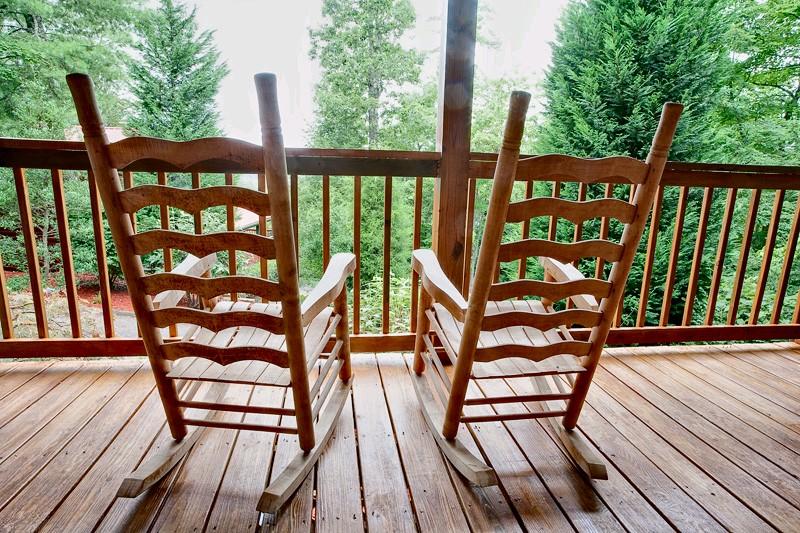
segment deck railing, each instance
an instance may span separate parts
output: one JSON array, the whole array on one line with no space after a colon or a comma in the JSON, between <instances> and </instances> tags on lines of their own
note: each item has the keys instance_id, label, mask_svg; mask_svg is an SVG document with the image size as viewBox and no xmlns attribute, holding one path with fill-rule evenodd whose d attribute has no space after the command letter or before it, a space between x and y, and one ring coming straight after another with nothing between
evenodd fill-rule
<instances>
[{"instance_id":1,"label":"deck railing","mask_svg":"<svg viewBox=\"0 0 800 533\"><path fill-rule=\"evenodd\" d=\"M669 163L652 216L658 223L650 226L640 247L642 269L631 276L626 299L608 342L621 344L800 338L800 272L792 277L800 220L800 167ZM143 354L141 339L119 337L114 330L112 296L101 207L82 142L0 139L0 169L10 169L14 180L38 339L15 339L7 283L0 265L0 357L38 357L78 355L109 356ZM298 193L301 176L321 176L321 223L322 265L326 264L333 251L331 220L331 183L352 182L353 206L352 248L358 260L352 291L354 350L374 351L410 349L413 345L418 279L410 273L407 326L391 328L390 268L392 257L393 185L400 180L413 180L413 235L406 254L430 237L422 234L423 206L431 188L423 185L437 177L440 153L350 150L287 149L296 235L298 231ZM98 272L99 295L103 326L102 337L86 338L82 329L68 217L70 206L64 191L64 171L76 171L87 180ZM44 281L39 268L40 260L26 171L49 172L53 190L56 237L61 254L70 336L52 337L48 329ZM362 280L362 182L367 179L383 180L383 225L379 334L364 332L365 312L378 313L375 305L365 306L362 289L369 280ZM495 154L473 154L465 186L468 196L465 280L469 277L482 226L479 196L489 189ZM518 195L552 194L568 198L606 196L629 197L631 186L619 183L580 185L566 180L536 185L532 177L520 176ZM606 218L594 225L566 226L567 222L550 219L544 228L529 222L521 225L522 234L539 231L551 237L570 232L574 240L621 230ZM234 174L258 174L258 169L231 168L212 161L187 170L196 188L207 175L218 175L231 184ZM144 172L163 183L173 170L161 162L140 161L123 172L124 186L132 186ZM234 212L228 207L224 221L229 230L234 224ZM731 221L744 210L744 227L731 227ZM698 205L699 217L687 217L688 205ZM167 269L173 265L169 250L162 257ZM585 269L608 268L599 259L593 266L581 265ZM267 221L260 219L257 231L268 232ZM169 214L161 210L161 224L167 224ZM270 266L262 262L260 272L267 275ZM238 264L229 256L229 268L235 270ZM713 248L715 261L707 261ZM260 188L265 180L255 177Z\"/></svg>"}]
</instances>

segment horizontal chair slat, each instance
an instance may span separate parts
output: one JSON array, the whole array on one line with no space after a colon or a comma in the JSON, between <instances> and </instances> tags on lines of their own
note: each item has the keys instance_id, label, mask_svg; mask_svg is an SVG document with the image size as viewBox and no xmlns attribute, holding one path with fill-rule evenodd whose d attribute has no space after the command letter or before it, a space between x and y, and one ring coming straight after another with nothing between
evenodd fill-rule
<instances>
[{"instance_id":1,"label":"horizontal chair slat","mask_svg":"<svg viewBox=\"0 0 800 533\"><path fill-rule=\"evenodd\" d=\"M490 397L470 398L465 399L465 405L486 405L512 403L521 403L541 401L567 400L572 397L571 393L548 393L546 394L514 395Z\"/></svg>"},{"instance_id":2,"label":"horizontal chair slat","mask_svg":"<svg viewBox=\"0 0 800 533\"><path fill-rule=\"evenodd\" d=\"M272 425L264 425L244 423L228 422L212 420L207 420L188 418L184 418L184 422L188 425L216 428L251 431L257 431L288 434L297 434L297 428Z\"/></svg>"},{"instance_id":3,"label":"horizontal chair slat","mask_svg":"<svg viewBox=\"0 0 800 533\"><path fill-rule=\"evenodd\" d=\"M589 257L598 257L609 262L617 262L622 255L623 247L619 244L601 239L584 240L572 243L555 242L543 239L527 239L509 243L505 243L500 246L498 260L504 262L530 257L540 256L549 257L565 263L571 263L578 259Z\"/></svg>"},{"instance_id":4,"label":"horizontal chair slat","mask_svg":"<svg viewBox=\"0 0 800 533\"><path fill-rule=\"evenodd\" d=\"M214 253L234 249L248 252L263 258L275 259L275 247L273 239L260 235L231 231L203 234L192 234L170 230L156 229L136 234L131 237L131 242L136 254L143 255L162 248L178 249L199 257Z\"/></svg>"},{"instance_id":5,"label":"horizontal chair slat","mask_svg":"<svg viewBox=\"0 0 800 533\"><path fill-rule=\"evenodd\" d=\"M185 408L192 408L206 410L213 410L231 412L249 413L273 415L291 416L295 416L295 410L290 408L286 408L267 406L240 405L223 403L196 401L179 400L178 405Z\"/></svg>"},{"instance_id":6,"label":"horizontal chair slat","mask_svg":"<svg viewBox=\"0 0 800 533\"><path fill-rule=\"evenodd\" d=\"M620 156L592 159L577 158L573 156L551 154L520 159L517 168L517 174L523 176L538 180L557 180L565 178L572 179L585 183L604 182L616 178L633 183L640 184L644 182L648 169L648 165L640 160L625 156Z\"/></svg>"},{"instance_id":7,"label":"horizontal chair slat","mask_svg":"<svg viewBox=\"0 0 800 533\"><path fill-rule=\"evenodd\" d=\"M194 324L210 330L217 332L227 328L243 326L248 326L266 330L273 333L283 334L283 321L282 317L262 312L250 311L237 311L215 312L184 307L166 307L152 312L154 326L162 328L174 324Z\"/></svg>"},{"instance_id":8,"label":"horizontal chair slat","mask_svg":"<svg viewBox=\"0 0 800 533\"><path fill-rule=\"evenodd\" d=\"M230 348L218 348L195 342L177 342L165 344L161 349L165 359L174 360L184 357L202 357L224 366L238 361L247 360L263 361L284 368L288 367L288 358L286 353L274 349L261 346L249 346Z\"/></svg>"},{"instance_id":9,"label":"horizontal chair slat","mask_svg":"<svg viewBox=\"0 0 800 533\"><path fill-rule=\"evenodd\" d=\"M593 327L599 323L602 316L600 312L583 309L568 309L560 311L541 313L522 311L505 311L485 315L481 323L481 331L492 331L513 326L522 326L533 327L544 332L562 325L569 327L576 324L586 327Z\"/></svg>"},{"instance_id":10,"label":"horizontal chair slat","mask_svg":"<svg viewBox=\"0 0 800 533\"><path fill-rule=\"evenodd\" d=\"M578 295L591 295L597 298L607 297L611 289L611 285L608 281L591 278L559 282L550 282L538 280L523 279L493 284L490 289L489 300L504 300L524 296L534 296L553 301L557 301Z\"/></svg>"},{"instance_id":11,"label":"horizontal chair slat","mask_svg":"<svg viewBox=\"0 0 800 533\"><path fill-rule=\"evenodd\" d=\"M538 216L553 216L563 218L575 224L579 224L590 219L604 217L613 217L624 223L630 223L633 219L636 208L630 203L614 198L607 198L584 201L576 201L558 198L548 198L540 197L512 203L509 206L506 221L510 223L515 222L521 222Z\"/></svg>"},{"instance_id":12,"label":"horizontal chair slat","mask_svg":"<svg viewBox=\"0 0 800 533\"><path fill-rule=\"evenodd\" d=\"M476 351L475 361L482 362L489 362L510 357L522 357L533 361L538 362L553 356L565 354L579 356L583 356L587 355L591 346L590 342L580 341L563 341L541 346L528 346L516 344L506 344L490 347L492 348L478 348Z\"/></svg>"},{"instance_id":13,"label":"horizontal chair slat","mask_svg":"<svg viewBox=\"0 0 800 533\"><path fill-rule=\"evenodd\" d=\"M120 196L123 210L128 213L134 213L147 206L154 205L166 205L178 208L190 214L195 214L210 207L229 205L246 209L260 216L270 216L269 194L251 189L235 186L213 186L196 189L187 189L162 185L142 185L121 191Z\"/></svg>"},{"instance_id":14,"label":"horizontal chair slat","mask_svg":"<svg viewBox=\"0 0 800 533\"><path fill-rule=\"evenodd\" d=\"M124 168L136 161L146 159L166 162L178 169L187 169L200 162L218 160L234 162L244 167L257 167L264 155L260 146L241 140L218 137L206 138L180 142L148 137L130 137L109 145L109 153L113 168Z\"/></svg>"},{"instance_id":15,"label":"horizontal chair slat","mask_svg":"<svg viewBox=\"0 0 800 533\"><path fill-rule=\"evenodd\" d=\"M236 292L251 294L272 301L280 300L280 286L275 282L260 278L242 275L211 278L171 273L167 272L149 275L142 278L143 288L147 294L156 295L164 291L177 290L189 292L197 294L206 299L210 299L220 295Z\"/></svg>"},{"instance_id":16,"label":"horizontal chair slat","mask_svg":"<svg viewBox=\"0 0 800 533\"><path fill-rule=\"evenodd\" d=\"M566 411L547 411L506 414L483 415L467 416L462 416L460 420L465 423L473 423L488 422L505 421L559 417L563 417L566 413Z\"/></svg>"}]
</instances>

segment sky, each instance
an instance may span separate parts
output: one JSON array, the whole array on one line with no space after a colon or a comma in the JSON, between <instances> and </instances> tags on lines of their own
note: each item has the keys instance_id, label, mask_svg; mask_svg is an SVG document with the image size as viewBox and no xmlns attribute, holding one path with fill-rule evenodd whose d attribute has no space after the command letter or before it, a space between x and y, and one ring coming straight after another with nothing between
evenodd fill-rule
<instances>
[{"instance_id":1,"label":"sky","mask_svg":"<svg viewBox=\"0 0 800 533\"><path fill-rule=\"evenodd\" d=\"M221 125L226 135L256 142L260 141L253 74L260 72L274 72L277 76L285 144L291 147L307 146L307 133L313 120L313 89L320 76L320 66L309 58L310 42L308 29L322 24L321 0L186 0L187 5L196 7L198 24L202 30L214 30L216 44L231 73L222 82L218 98ZM536 85L550 62L550 42L555 38L555 23L568 0L482 0L479 34L494 42L496 46L479 45L476 52L476 75L485 79L505 78L524 78L531 81L531 87L518 87L533 92L536 105ZM423 79L435 79L438 75L444 0L411 0L417 15L416 26L403 37L405 46L426 52L428 56L423 71Z\"/></svg>"}]
</instances>

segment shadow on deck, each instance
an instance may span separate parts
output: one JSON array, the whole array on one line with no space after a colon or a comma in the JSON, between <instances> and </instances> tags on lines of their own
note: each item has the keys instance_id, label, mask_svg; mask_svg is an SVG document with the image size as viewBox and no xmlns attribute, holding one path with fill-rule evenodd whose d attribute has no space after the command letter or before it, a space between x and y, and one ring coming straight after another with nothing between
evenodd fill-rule
<instances>
[{"instance_id":1,"label":"shadow on deck","mask_svg":"<svg viewBox=\"0 0 800 533\"><path fill-rule=\"evenodd\" d=\"M405 530L440 531L547 529L552 530L767 530L797 530L800 516L800 346L783 344L610 349L601 364L579 426L608 462L609 480L589 484L573 469L545 423L534 420L472 425L475 444L500 474L500 487L473 489L447 466L422 418L402 354L354 355L354 391L325 454L281 515L278 530L396 531ZM178 530L241 531L257 529L259 517L255 507L266 476L280 472L296 448L293 437L243 431L210 430L165 480L136 500L114 499L121 479L152 449L167 441L163 412L145 359L0 363L0 531ZM283 395L283 389L232 386L229 399L259 403ZM485 383L485 392L508 392L515 384L495 380Z\"/></svg>"}]
</instances>

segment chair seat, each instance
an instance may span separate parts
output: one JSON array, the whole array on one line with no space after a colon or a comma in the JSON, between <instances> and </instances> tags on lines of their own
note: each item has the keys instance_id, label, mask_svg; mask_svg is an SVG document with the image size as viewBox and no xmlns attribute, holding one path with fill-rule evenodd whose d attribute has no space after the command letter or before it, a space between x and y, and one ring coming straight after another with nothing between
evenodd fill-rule
<instances>
[{"instance_id":1,"label":"chair seat","mask_svg":"<svg viewBox=\"0 0 800 533\"><path fill-rule=\"evenodd\" d=\"M290 386L289 372L287 368L261 361L240 361L224 366L201 357L184 357L175 362L167 377L175 379L190 379L216 382L272 385L286 387ZM184 341L195 342L217 347L227 347L262 346L285 352L285 336L253 327L245 326L224 329L216 333L205 328L194 326L180 339ZM304 330L305 351L308 361L312 358L328 327L333 313L332 308L325 308ZM221 301L214 306L213 312L238 311L252 311L280 315L281 307L280 303L269 304L239 301Z\"/></svg>"},{"instance_id":2,"label":"chair seat","mask_svg":"<svg viewBox=\"0 0 800 533\"><path fill-rule=\"evenodd\" d=\"M533 361L524 357L511 357L519 372L513 373L498 370L496 364L481 364L480 360L482 355L510 346L523 348L523 353L525 347L536 348L560 342L573 340L567 329L562 327L543 331L536 328L524 326L514 326L491 331L481 331L475 353L476 362L473 366L473 379L484 379L498 377L533 376L538 375L576 373L586 371L579 357L571 354L558 354L540 361ZM450 353L457 353L462 337L463 323L457 321L443 305L435 303L433 307L436 321L443 336L442 343L449 345ZM503 301L488 301L486 309L486 315L508 311L523 311L541 313L547 313L548 309L538 300L507 300Z\"/></svg>"}]
</instances>

